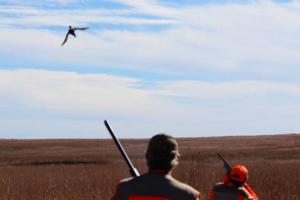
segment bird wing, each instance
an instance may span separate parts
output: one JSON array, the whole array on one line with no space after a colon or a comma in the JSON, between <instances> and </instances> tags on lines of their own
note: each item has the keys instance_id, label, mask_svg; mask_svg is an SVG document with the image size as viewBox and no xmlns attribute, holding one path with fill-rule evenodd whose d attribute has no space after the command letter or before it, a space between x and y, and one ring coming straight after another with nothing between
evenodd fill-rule
<instances>
[{"instance_id":1,"label":"bird wing","mask_svg":"<svg viewBox=\"0 0 300 200\"><path fill-rule=\"evenodd\" d=\"M74 28L74 30L86 30L90 28L88 27L78 27Z\"/></svg>"},{"instance_id":2,"label":"bird wing","mask_svg":"<svg viewBox=\"0 0 300 200\"><path fill-rule=\"evenodd\" d=\"M69 31L66 35L64 40L62 44L60 45L62 46L67 42L69 34Z\"/></svg>"}]
</instances>

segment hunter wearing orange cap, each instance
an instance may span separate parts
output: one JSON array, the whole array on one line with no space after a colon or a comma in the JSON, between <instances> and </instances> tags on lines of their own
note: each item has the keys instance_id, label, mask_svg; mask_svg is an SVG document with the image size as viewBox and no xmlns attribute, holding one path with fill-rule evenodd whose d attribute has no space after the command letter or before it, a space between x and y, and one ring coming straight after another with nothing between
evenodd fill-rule
<instances>
[{"instance_id":1,"label":"hunter wearing orange cap","mask_svg":"<svg viewBox=\"0 0 300 200\"><path fill-rule=\"evenodd\" d=\"M247 168L243 165L238 165L233 168L232 169L230 173L225 177L224 182L220 183L217 183L213 188L210 194L210 200L259 200L257 196L250 186L246 183L246 182L248 178L248 172Z\"/></svg>"}]
</instances>

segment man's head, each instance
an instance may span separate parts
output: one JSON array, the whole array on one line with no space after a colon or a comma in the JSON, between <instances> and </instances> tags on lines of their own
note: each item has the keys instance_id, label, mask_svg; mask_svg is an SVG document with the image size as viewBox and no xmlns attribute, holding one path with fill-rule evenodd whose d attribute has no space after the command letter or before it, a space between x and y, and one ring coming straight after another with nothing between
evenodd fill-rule
<instances>
[{"instance_id":1,"label":"man's head","mask_svg":"<svg viewBox=\"0 0 300 200\"><path fill-rule=\"evenodd\" d=\"M150 141L147 148L146 157L147 163L150 169L169 170L176 166L178 163L178 155L179 157L178 145L176 141L172 136L165 134L158 134L154 136L153 136Z\"/></svg>"},{"instance_id":2,"label":"man's head","mask_svg":"<svg viewBox=\"0 0 300 200\"><path fill-rule=\"evenodd\" d=\"M248 178L248 172L247 168L243 165L238 165L234 167L231 171L230 175L230 179L234 181L234 182L241 183L245 183Z\"/></svg>"}]
</instances>

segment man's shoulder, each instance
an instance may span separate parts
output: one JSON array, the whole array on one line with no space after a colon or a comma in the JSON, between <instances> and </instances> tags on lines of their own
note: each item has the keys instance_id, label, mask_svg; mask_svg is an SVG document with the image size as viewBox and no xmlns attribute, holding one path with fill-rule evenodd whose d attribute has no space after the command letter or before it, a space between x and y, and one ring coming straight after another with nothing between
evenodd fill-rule
<instances>
[{"instance_id":1,"label":"man's shoulder","mask_svg":"<svg viewBox=\"0 0 300 200\"><path fill-rule=\"evenodd\" d=\"M121 188L127 187L131 185L132 185L133 181L134 183L137 177L130 177L128 178L123 179L119 182L118 187Z\"/></svg>"},{"instance_id":2,"label":"man's shoulder","mask_svg":"<svg viewBox=\"0 0 300 200\"><path fill-rule=\"evenodd\" d=\"M239 192L239 187L238 187L234 185L230 185L226 184L223 182L218 182L220 183L216 183L213 187L213 191L216 192L223 193L227 193L238 194Z\"/></svg>"},{"instance_id":3,"label":"man's shoulder","mask_svg":"<svg viewBox=\"0 0 300 200\"><path fill-rule=\"evenodd\" d=\"M220 183L216 183L213 187L213 191L215 192L226 193L230 193L239 195L245 198L250 200L253 199L253 198L245 188L241 186L242 187L234 186L229 186L221 182Z\"/></svg>"},{"instance_id":4,"label":"man's shoulder","mask_svg":"<svg viewBox=\"0 0 300 200\"><path fill-rule=\"evenodd\" d=\"M139 182L144 182L144 181L146 174L143 174L137 177L131 177L123 179L119 182L119 187L123 187L132 185L139 184Z\"/></svg>"},{"instance_id":5,"label":"man's shoulder","mask_svg":"<svg viewBox=\"0 0 300 200\"><path fill-rule=\"evenodd\" d=\"M194 196L200 196L200 192L191 186L176 179L170 176L168 178L173 186L179 190L181 190Z\"/></svg>"},{"instance_id":6,"label":"man's shoulder","mask_svg":"<svg viewBox=\"0 0 300 200\"><path fill-rule=\"evenodd\" d=\"M119 183L117 187L118 193L126 193L127 191L131 191L131 189L134 183L133 183L137 177L131 177L123 179L119 182Z\"/></svg>"},{"instance_id":7,"label":"man's shoulder","mask_svg":"<svg viewBox=\"0 0 300 200\"><path fill-rule=\"evenodd\" d=\"M222 182L217 182L219 183L215 183L213 186L213 190L222 190L226 188L229 188Z\"/></svg>"},{"instance_id":8,"label":"man's shoulder","mask_svg":"<svg viewBox=\"0 0 300 200\"><path fill-rule=\"evenodd\" d=\"M133 180L134 178L135 177L130 177L128 178L122 179L120 182L120 184L125 183L127 183Z\"/></svg>"}]
</instances>

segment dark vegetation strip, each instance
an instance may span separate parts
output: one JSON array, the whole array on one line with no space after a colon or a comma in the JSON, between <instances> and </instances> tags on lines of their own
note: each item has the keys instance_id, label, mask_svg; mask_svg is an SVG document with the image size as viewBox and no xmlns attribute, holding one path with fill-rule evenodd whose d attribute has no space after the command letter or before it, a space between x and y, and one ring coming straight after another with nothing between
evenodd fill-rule
<instances>
[{"instance_id":1,"label":"dark vegetation strip","mask_svg":"<svg viewBox=\"0 0 300 200\"><path fill-rule=\"evenodd\" d=\"M13 163L9 163L6 165L15 166L36 166L53 165L80 165L85 164L83 165L92 164L101 164L99 165L107 164L107 162L105 161L94 161L76 160L54 160L50 161L35 161L27 162Z\"/></svg>"}]
</instances>

